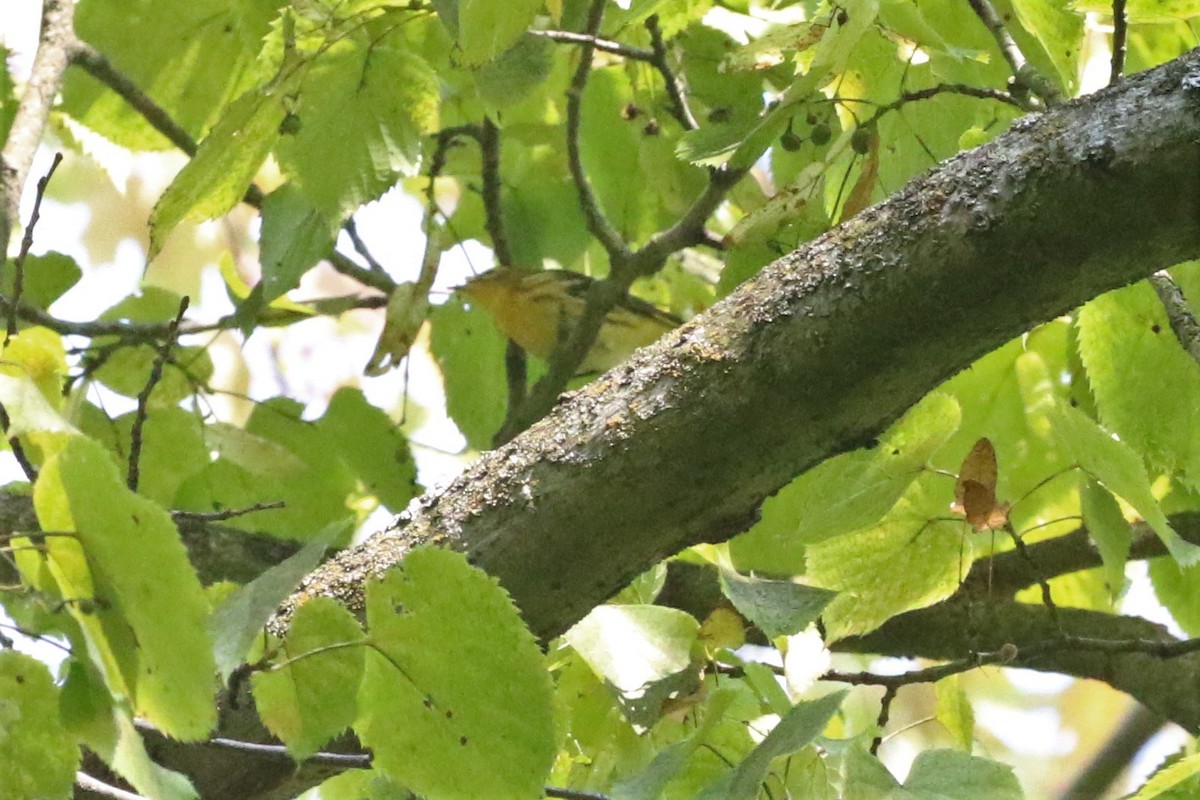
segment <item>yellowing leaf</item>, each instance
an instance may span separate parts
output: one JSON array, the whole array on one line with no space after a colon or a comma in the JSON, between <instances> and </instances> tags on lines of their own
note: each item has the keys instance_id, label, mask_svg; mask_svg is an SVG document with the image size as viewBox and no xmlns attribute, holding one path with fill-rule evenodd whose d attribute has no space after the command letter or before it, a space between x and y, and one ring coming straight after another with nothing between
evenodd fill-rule
<instances>
[{"instance_id":1,"label":"yellowing leaf","mask_svg":"<svg viewBox=\"0 0 1200 800\"><path fill-rule=\"evenodd\" d=\"M5 800L49 800L70 798L80 754L72 736L63 728L59 713L59 694L45 665L29 656L10 650L2 650L0 656L0 784Z\"/></svg>"},{"instance_id":2,"label":"yellowing leaf","mask_svg":"<svg viewBox=\"0 0 1200 800\"><path fill-rule=\"evenodd\" d=\"M163 508L128 491L106 449L90 439L76 437L42 468L33 496L43 530L75 531L75 538L51 537L80 547L87 564L60 564L60 573L71 571L60 584L66 598L93 602L105 611L102 631L94 624L85 625L85 632L99 651L110 648L133 698L137 712L167 734L184 740L205 737L216 719L213 697L215 667L205 623L209 607L170 516ZM85 618L90 616L85 605L76 614ZM93 594L78 594L91 582Z\"/></svg>"},{"instance_id":3,"label":"yellowing leaf","mask_svg":"<svg viewBox=\"0 0 1200 800\"><path fill-rule=\"evenodd\" d=\"M374 754L374 766L419 794L452 800L484 797L520 800L537 797L553 760L555 745L551 706L552 688L539 647L505 593L493 579L469 566L463 556L446 550L422 549L410 553L401 566L367 587L367 620L371 643L359 702L361 716L354 729Z\"/></svg>"}]
</instances>

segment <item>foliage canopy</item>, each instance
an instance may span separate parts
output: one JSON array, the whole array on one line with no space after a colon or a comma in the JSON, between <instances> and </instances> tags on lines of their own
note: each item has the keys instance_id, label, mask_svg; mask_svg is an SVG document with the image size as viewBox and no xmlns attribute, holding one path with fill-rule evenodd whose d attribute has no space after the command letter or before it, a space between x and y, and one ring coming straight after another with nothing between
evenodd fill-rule
<instances>
[{"instance_id":1,"label":"foliage canopy","mask_svg":"<svg viewBox=\"0 0 1200 800\"><path fill-rule=\"evenodd\" d=\"M247 691L279 754L340 773L320 784L320 798L757 797L1019 798L1047 793L1042 757L1000 746L975 704L1016 694L1005 664L1037 668L1046 652L1137 653L1158 664L1200 649L1159 629L1122 627L1129 561L1151 558L1148 581L1184 637L1200 634L1194 599L1200 579L1200 335L1186 299L1200 293L1200 261L1177 266L1040 325L946 381L867 447L826 460L771 497L749 530L654 565L557 640L539 643L502 587L460 554L426 545L368 585L361 610L320 597L299 607L284 637L266 633L267 620L323 555L417 498L421 418L441 413L415 385L411 407L382 389L409 353L441 372L445 409L473 455L521 434L570 386L605 323L654 305L693 318L792 249L829 231L937 164L1124 72L1139 72L1179 57L1198 42L1198 1L916 0L292 0L47 0L42 50L29 81L0 69L0 133L6 166L19 160L21 136L69 152L62 172L26 196L90 203L97 218L84 240L95 247L112 184L90 166L120 152L182 151L187 157L149 209L124 192L147 260L141 284L108 306L87 295L95 267L56 250L57 225L29 223L0 275L7 335L0 358L0 419L19 479L0 490L5 512L0 669L0 785L15 798L103 796L108 779L154 800L198 797L234 750L154 751L143 735L199 744L223 729ZM541 353L506 343L481 299L442 294L448 262L474 241L502 268L570 270L574 313L540 319ZM383 327L362 379L315 378L313 392L288 385L303 368L254 355L254 341L286 348L289 336L322 319ZM900 677L870 654L919 655L916 645L861 646L909 611L961 609L966 632ZM420 205L421 245L380 265L362 241L398 236L396 223L360 226L380 200ZM1113 691L1074 687L1057 704L1063 726L1097 744L1085 704L1111 717L1123 707ZM1035 608L1045 623L1026 640L981 649L978 625L1011 607ZM1141 788L1138 798L1184 796L1200 760L1182 753ZM8 647L15 635L55 642L67 655L57 671ZM49 127L18 101L62 80ZM30 162L3 173L8 232ZM226 239L205 245L194 224L225 217ZM301 792L321 781L302 769L275 782ZM265 391L246 374L275 368L280 385ZM70 64L64 75L47 66L56 48Z\"/></svg>"}]
</instances>

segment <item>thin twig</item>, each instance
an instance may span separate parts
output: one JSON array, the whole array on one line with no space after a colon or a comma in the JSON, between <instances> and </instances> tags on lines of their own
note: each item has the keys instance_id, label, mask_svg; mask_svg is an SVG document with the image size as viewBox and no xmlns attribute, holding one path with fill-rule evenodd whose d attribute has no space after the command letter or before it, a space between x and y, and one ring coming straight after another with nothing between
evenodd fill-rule
<instances>
[{"instance_id":1,"label":"thin twig","mask_svg":"<svg viewBox=\"0 0 1200 800\"><path fill-rule=\"evenodd\" d=\"M108 784L82 771L77 771L75 777L75 785L85 791L111 798L115 800L149 800L143 796Z\"/></svg>"},{"instance_id":2,"label":"thin twig","mask_svg":"<svg viewBox=\"0 0 1200 800\"><path fill-rule=\"evenodd\" d=\"M68 62L73 35L74 0L46 0L43 4L39 42L30 77L26 84L13 118L8 136L0 153L0 266L4 261L13 229L19 217L20 199L38 147L43 138L50 110L59 91Z\"/></svg>"},{"instance_id":3,"label":"thin twig","mask_svg":"<svg viewBox=\"0 0 1200 800\"><path fill-rule=\"evenodd\" d=\"M1026 562L1032 574L1035 578L1041 590L1043 604L1046 606L1055 625L1060 631L1064 630L1057 606L1053 600L1050 586L1037 562L1031 554L1027 545L1014 529L1011 523L1006 523L1003 528L1013 541L1015 549Z\"/></svg>"},{"instance_id":4,"label":"thin twig","mask_svg":"<svg viewBox=\"0 0 1200 800\"><path fill-rule=\"evenodd\" d=\"M506 346L505 356L506 396L506 417L493 439L493 444L498 447L511 437L510 432L516 428L518 415L524 407L528 397L528 365L526 352L513 341L509 340Z\"/></svg>"},{"instance_id":5,"label":"thin twig","mask_svg":"<svg viewBox=\"0 0 1200 800\"><path fill-rule=\"evenodd\" d=\"M478 140L481 152L483 189L482 196L485 213L485 225L491 238L496 262L511 267L515 262L505 227L501 197L502 183L500 177L501 154L499 131L490 119L486 118L478 130ZM505 368L507 392L506 419L497 436L509 428L509 420L523 405L526 398L528 374L526 353L517 345L510 340L506 345Z\"/></svg>"},{"instance_id":6,"label":"thin twig","mask_svg":"<svg viewBox=\"0 0 1200 800\"><path fill-rule=\"evenodd\" d=\"M513 266L515 262L509 243L502 213L501 192L502 185L500 177L501 151L499 130L491 119L486 117L478 130L478 142L481 150L482 190L482 197L485 213L485 224L492 242L492 247L496 260L502 265Z\"/></svg>"},{"instance_id":7,"label":"thin twig","mask_svg":"<svg viewBox=\"0 0 1200 800\"><path fill-rule=\"evenodd\" d=\"M47 173L37 182L35 200L28 224L26 225L19 252L14 262L13 284L11 297L12 301L8 311L7 328L3 346L7 346L10 340L17 332L17 309L21 301L23 290L25 262L32 247L35 228L40 218L41 205L50 180L63 159L61 152L56 152Z\"/></svg>"},{"instance_id":8,"label":"thin twig","mask_svg":"<svg viewBox=\"0 0 1200 800\"><path fill-rule=\"evenodd\" d=\"M990 88L953 83L941 83L934 86L919 90L905 91L893 102L885 106L880 110L894 110L908 103L932 98L942 94L953 94L1002 102L1022 110L1035 110L1027 103L1023 103L1009 92ZM874 117L880 116L878 111Z\"/></svg>"},{"instance_id":9,"label":"thin twig","mask_svg":"<svg viewBox=\"0 0 1200 800\"><path fill-rule=\"evenodd\" d=\"M654 52L584 33L558 30L529 30L530 34L562 43L581 45L590 45L595 49L624 57L630 59L649 63L653 63L655 58Z\"/></svg>"},{"instance_id":10,"label":"thin twig","mask_svg":"<svg viewBox=\"0 0 1200 800\"><path fill-rule=\"evenodd\" d=\"M17 435L9 435L8 442L12 453L30 484L36 483L38 472L28 457ZM12 424L6 408L0 403L0 428L7 432Z\"/></svg>"},{"instance_id":11,"label":"thin twig","mask_svg":"<svg viewBox=\"0 0 1200 800\"><path fill-rule=\"evenodd\" d=\"M1200 324L1191 309L1180 287L1166 271L1159 271L1150 276L1149 280L1165 310L1171 328L1175 336L1186 352L1200 364Z\"/></svg>"},{"instance_id":12,"label":"thin twig","mask_svg":"<svg viewBox=\"0 0 1200 800\"><path fill-rule=\"evenodd\" d=\"M182 126L178 125L167 111L144 92L127 76L116 68L105 55L86 42L75 40L72 45L70 54L72 62L123 99L147 122L180 150L190 157L195 156L198 146L196 141Z\"/></svg>"},{"instance_id":13,"label":"thin twig","mask_svg":"<svg viewBox=\"0 0 1200 800\"><path fill-rule=\"evenodd\" d=\"M140 459L143 443L143 430L148 414L148 405L150 396L154 388L161 379L166 361L176 340L180 324L189 304L189 298L185 295L180 302L178 312L168 328L168 334L160 346L145 386L137 397L137 408L130 433L130 449L128 461L127 485L130 490L136 492L138 488L140 477Z\"/></svg>"},{"instance_id":14,"label":"thin twig","mask_svg":"<svg viewBox=\"0 0 1200 800\"><path fill-rule=\"evenodd\" d=\"M1124 72L1127 49L1127 35L1128 21L1126 15L1126 0L1112 0L1113 32L1110 77L1110 84L1120 79Z\"/></svg>"},{"instance_id":15,"label":"thin twig","mask_svg":"<svg viewBox=\"0 0 1200 800\"><path fill-rule=\"evenodd\" d=\"M1005 60L1009 65L1016 83L1027 88L1043 99L1047 105L1053 106L1059 103L1061 99L1058 90L1039 71L1030 64L1005 26L1001 17L989 0L967 0L974 12L992 34Z\"/></svg>"},{"instance_id":16,"label":"thin twig","mask_svg":"<svg viewBox=\"0 0 1200 800\"><path fill-rule=\"evenodd\" d=\"M200 512L177 510L171 512L172 518L178 523L203 523L224 521L259 511L281 509L285 507L285 503L281 501L259 502L242 508L210 512Z\"/></svg>"},{"instance_id":17,"label":"thin twig","mask_svg":"<svg viewBox=\"0 0 1200 800\"><path fill-rule=\"evenodd\" d=\"M609 255L611 263L622 261L628 254L628 249L621 236L604 215L583 166L580 143L583 94L591 72L595 45L591 40L581 43L578 65L567 90L567 117L566 132L569 168L588 229L601 244ZM592 0L584 33L594 38L601 25L607 0Z\"/></svg>"},{"instance_id":18,"label":"thin twig","mask_svg":"<svg viewBox=\"0 0 1200 800\"><path fill-rule=\"evenodd\" d=\"M890 709L898 691L898 687L894 685L887 685L885 689L884 693L881 699L880 708L876 723L878 729L878 733L873 739L870 746L869 751L872 755L876 755L883 740L883 732L890 718Z\"/></svg>"},{"instance_id":19,"label":"thin twig","mask_svg":"<svg viewBox=\"0 0 1200 800\"><path fill-rule=\"evenodd\" d=\"M543 787L543 791L546 797L559 798L562 800L609 800L608 796L598 793L581 790L570 789L558 787Z\"/></svg>"},{"instance_id":20,"label":"thin twig","mask_svg":"<svg viewBox=\"0 0 1200 800\"><path fill-rule=\"evenodd\" d=\"M687 104L685 87L670 65L657 14L652 14L645 20L645 26L650 35L654 57L651 62L659 72L664 81L668 95L671 100L671 113L678 120L685 130L694 130L700 127Z\"/></svg>"},{"instance_id":21,"label":"thin twig","mask_svg":"<svg viewBox=\"0 0 1200 800\"><path fill-rule=\"evenodd\" d=\"M353 247L366 262L372 271L386 275L386 271L370 252L365 243L359 235L355 221L353 217L349 217L343 225L343 229L350 240Z\"/></svg>"}]
</instances>

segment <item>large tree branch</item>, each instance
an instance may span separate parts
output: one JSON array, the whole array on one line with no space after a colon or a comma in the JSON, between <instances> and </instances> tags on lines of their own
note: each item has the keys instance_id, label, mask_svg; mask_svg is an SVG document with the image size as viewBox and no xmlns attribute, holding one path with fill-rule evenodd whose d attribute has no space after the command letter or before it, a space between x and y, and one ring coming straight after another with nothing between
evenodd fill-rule
<instances>
[{"instance_id":1,"label":"large tree branch","mask_svg":"<svg viewBox=\"0 0 1200 800\"><path fill-rule=\"evenodd\" d=\"M458 548L506 585L535 631L546 637L559 633L653 562L694 542L723 540L751 525L760 503L798 473L839 452L865 445L935 385L1019 333L1102 292L1200 254L1200 50L1186 57L1043 115L1025 118L989 145L954 158L884 202L778 261L720 304L577 393L510 445L486 454L445 490L421 497L388 531L344 553L314 574L281 615L310 595L328 594L360 607L363 582L393 565L415 544L432 543Z\"/></svg>"}]
</instances>

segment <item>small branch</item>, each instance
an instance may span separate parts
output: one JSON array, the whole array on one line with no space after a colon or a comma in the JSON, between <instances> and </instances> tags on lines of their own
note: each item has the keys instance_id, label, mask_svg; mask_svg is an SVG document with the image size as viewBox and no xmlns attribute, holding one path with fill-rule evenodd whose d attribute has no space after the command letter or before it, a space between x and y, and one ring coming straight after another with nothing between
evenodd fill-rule
<instances>
[{"instance_id":1,"label":"small branch","mask_svg":"<svg viewBox=\"0 0 1200 800\"><path fill-rule=\"evenodd\" d=\"M133 422L130 437L130 449L128 462L127 485L130 491L137 491L140 478L140 459L143 443L143 431L148 413L148 402L153 389L161 379L166 361L177 337L180 324L189 304L188 296L184 296L181 300L177 314L168 329L168 334L162 343L151 368L150 374L144 387L137 397L137 409Z\"/></svg>"},{"instance_id":2,"label":"small branch","mask_svg":"<svg viewBox=\"0 0 1200 800\"><path fill-rule=\"evenodd\" d=\"M1016 660L1027 662L1043 655L1065 651L1096 652L1108 654L1139 653L1162 659L1173 659L1200 651L1200 638L1180 640L1168 639L1161 640L1145 639L1109 639L1068 635L1060 638L1046 640L1021 647Z\"/></svg>"},{"instance_id":3,"label":"small branch","mask_svg":"<svg viewBox=\"0 0 1200 800\"><path fill-rule=\"evenodd\" d=\"M71 61L122 98L157 131L189 157L196 155L197 144L190 134L173 120L169 113L159 105L127 76L118 70L102 53L86 42L74 40L70 53Z\"/></svg>"},{"instance_id":4,"label":"small branch","mask_svg":"<svg viewBox=\"0 0 1200 800\"><path fill-rule=\"evenodd\" d=\"M524 350L512 340L507 343L505 355L505 370L507 391L506 404L506 417L494 439L494 446L498 446L511 437L510 431L515 430L518 424L517 417L527 400L528 384L527 356Z\"/></svg>"},{"instance_id":5,"label":"small branch","mask_svg":"<svg viewBox=\"0 0 1200 800\"><path fill-rule=\"evenodd\" d=\"M205 740L204 744L255 755L268 759L294 761L285 746L243 741L224 737L215 737ZM344 769L369 769L372 759L370 754L362 753L350 753L318 752L306 759L303 763L321 764Z\"/></svg>"},{"instance_id":6,"label":"small branch","mask_svg":"<svg viewBox=\"0 0 1200 800\"><path fill-rule=\"evenodd\" d=\"M1110 77L1110 83L1115 82L1120 79L1124 71L1127 49L1127 43L1128 21L1126 15L1126 0L1112 0L1113 32Z\"/></svg>"},{"instance_id":7,"label":"small branch","mask_svg":"<svg viewBox=\"0 0 1200 800\"><path fill-rule=\"evenodd\" d=\"M149 800L143 796L108 784L82 771L77 771L75 777L75 785L85 791L118 800Z\"/></svg>"},{"instance_id":8,"label":"small branch","mask_svg":"<svg viewBox=\"0 0 1200 800\"><path fill-rule=\"evenodd\" d=\"M358 233L357 227L353 217L349 217L343 225L343 229L346 233L352 244L356 252L367 262L370 269L374 272L386 275L386 271L379 262L375 259Z\"/></svg>"},{"instance_id":9,"label":"small branch","mask_svg":"<svg viewBox=\"0 0 1200 800\"><path fill-rule=\"evenodd\" d=\"M37 149L44 135L50 110L58 93L68 64L71 45L74 40L73 28L74 0L44 0L40 38L31 73L15 112L7 139L0 153L0 265L6 256L13 228L17 223L22 192Z\"/></svg>"},{"instance_id":10,"label":"small branch","mask_svg":"<svg viewBox=\"0 0 1200 800\"><path fill-rule=\"evenodd\" d=\"M256 503L248 507L211 512L200 512L177 510L171 512L172 518L178 523L206 523L224 521L259 511L281 509L286 505L281 501Z\"/></svg>"},{"instance_id":11,"label":"small branch","mask_svg":"<svg viewBox=\"0 0 1200 800\"><path fill-rule=\"evenodd\" d=\"M555 798L559 798L563 800L611 800L608 796L601 794L588 791L546 786L542 789L546 797Z\"/></svg>"},{"instance_id":12,"label":"small branch","mask_svg":"<svg viewBox=\"0 0 1200 800\"><path fill-rule=\"evenodd\" d=\"M1002 102L1025 111L1041 110L1041 106L1022 101L1009 92L990 88L953 83L942 83L923 89L903 92L895 101L884 106L875 113L872 119L878 119L882 114L899 108L908 103L929 99L942 94L954 94Z\"/></svg>"},{"instance_id":13,"label":"small branch","mask_svg":"<svg viewBox=\"0 0 1200 800\"><path fill-rule=\"evenodd\" d=\"M653 57L651 61L663 78L668 95L671 99L672 115L678 120L685 130L694 130L700 127L687 104L685 87L670 65L657 14L652 14L645 20L645 26L650 35L653 51Z\"/></svg>"},{"instance_id":14,"label":"small branch","mask_svg":"<svg viewBox=\"0 0 1200 800\"><path fill-rule=\"evenodd\" d=\"M595 49L624 57L630 59L654 64L655 52L614 41L583 33L557 30L530 30L528 33L562 43L581 45L589 45Z\"/></svg>"},{"instance_id":15,"label":"small branch","mask_svg":"<svg viewBox=\"0 0 1200 800\"><path fill-rule=\"evenodd\" d=\"M12 301L8 311L7 327L4 346L8 345L9 340L17 334L17 309L21 301L23 291L24 265L33 244L34 231L40 218L41 206L48 184L63 158L61 153L56 153L47 172L37 183L35 200L29 222L26 226L19 253L14 262Z\"/></svg>"},{"instance_id":16,"label":"small branch","mask_svg":"<svg viewBox=\"0 0 1200 800\"><path fill-rule=\"evenodd\" d=\"M1005 27L1003 20L989 0L968 0L971 8L992 34L1017 83L1035 93L1051 106L1059 104L1061 100L1058 90L1030 64L1011 35Z\"/></svg>"},{"instance_id":17,"label":"small branch","mask_svg":"<svg viewBox=\"0 0 1200 800\"><path fill-rule=\"evenodd\" d=\"M642 248L632 256L633 269L639 275L652 275L660 269L670 255L685 247L709 243L711 234L703 226L722 203L730 190L748 173L749 169L737 169L721 168L710 171L710 179L705 189L681 217L670 227L652 236Z\"/></svg>"},{"instance_id":18,"label":"small branch","mask_svg":"<svg viewBox=\"0 0 1200 800\"><path fill-rule=\"evenodd\" d=\"M893 685L889 685L885 689L881 702L876 724L879 731L872 741L869 750L872 755L876 755L883 740L883 732L890 718L890 709L899 688Z\"/></svg>"},{"instance_id":19,"label":"small branch","mask_svg":"<svg viewBox=\"0 0 1200 800\"><path fill-rule=\"evenodd\" d=\"M581 125L582 97L591 72L593 56L596 48L592 41L585 41L581 45L578 65L567 90L567 119L566 132L569 167L577 191L580 204L588 229L602 245L613 263L621 262L628 254L628 250L620 235L604 216L584 169L579 144ZM602 23L606 0L592 0L586 24L585 33L589 38L594 38Z\"/></svg>"},{"instance_id":20,"label":"small branch","mask_svg":"<svg viewBox=\"0 0 1200 800\"><path fill-rule=\"evenodd\" d=\"M1053 600L1050 586L1039 565L1022 538L1016 532L1010 523L1006 523L1003 528L1013 542L1015 550L1026 563L1035 579L1041 590L1043 604L1048 610L1055 625L1062 631L1063 627L1058 608Z\"/></svg>"},{"instance_id":21,"label":"small branch","mask_svg":"<svg viewBox=\"0 0 1200 800\"><path fill-rule=\"evenodd\" d=\"M935 683L945 678L992 664L1003 664L1013 660L1015 653L1011 651L1001 650L993 653L983 653L938 665L893 675L878 674L869 672L847 673L831 671L821 676L821 680L846 683L853 685L874 685L892 689L897 689L904 686L928 683Z\"/></svg>"},{"instance_id":22,"label":"small branch","mask_svg":"<svg viewBox=\"0 0 1200 800\"><path fill-rule=\"evenodd\" d=\"M1166 312L1170 326L1177 339L1187 353L1200 364L1200 324L1192 311L1180 287L1166 271L1160 271L1150 276L1149 280Z\"/></svg>"},{"instance_id":23,"label":"small branch","mask_svg":"<svg viewBox=\"0 0 1200 800\"><path fill-rule=\"evenodd\" d=\"M496 260L502 265L513 266L515 262L508 240L502 212L500 171L501 159L499 130L490 118L485 118L478 130L478 141L481 153L483 189L482 196L485 212L485 224L492 242L492 247Z\"/></svg>"}]
</instances>

